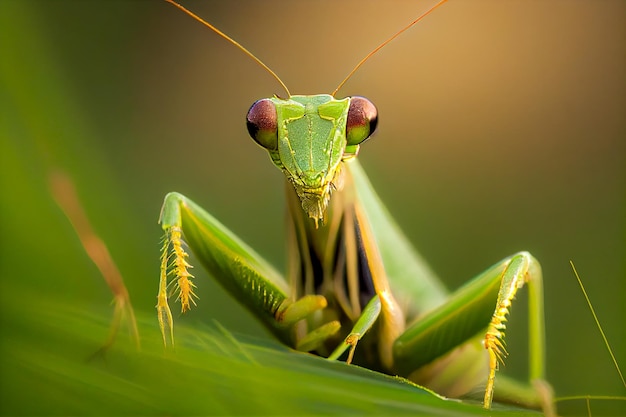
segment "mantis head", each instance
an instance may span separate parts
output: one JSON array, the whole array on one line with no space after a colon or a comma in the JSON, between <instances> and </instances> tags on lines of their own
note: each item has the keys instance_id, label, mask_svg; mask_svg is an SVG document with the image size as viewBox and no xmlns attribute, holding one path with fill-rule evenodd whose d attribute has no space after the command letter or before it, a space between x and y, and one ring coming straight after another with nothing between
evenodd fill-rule
<instances>
[{"instance_id":1,"label":"mantis head","mask_svg":"<svg viewBox=\"0 0 626 417\"><path fill-rule=\"evenodd\" d=\"M247 123L250 134L257 143L268 150L275 165L281 169L293 185L305 211L316 223L324 218L332 191L341 188L341 161L356 156L360 144L374 132L377 122L377 109L368 99L356 96L338 100L333 97L359 68L375 54L397 37L447 1L441 0L417 18L395 33L365 56L350 72L330 95L291 96L289 90L276 73L246 48L211 24L173 0L165 0L207 27L239 49L266 70L285 90L290 98L282 99L277 97L259 100L252 105L247 116Z\"/></svg>"},{"instance_id":2,"label":"mantis head","mask_svg":"<svg viewBox=\"0 0 626 417\"><path fill-rule=\"evenodd\" d=\"M377 110L373 103L365 98L356 96L337 100L331 95L323 94L310 96L296 95L286 99L276 97L259 100L252 105L247 115L247 127L252 138L260 145L268 151L274 164L282 170L294 188L301 202L303 210L316 222L323 220L333 191L342 188L342 161L356 156L360 146L375 130L377 123Z\"/></svg>"}]
</instances>

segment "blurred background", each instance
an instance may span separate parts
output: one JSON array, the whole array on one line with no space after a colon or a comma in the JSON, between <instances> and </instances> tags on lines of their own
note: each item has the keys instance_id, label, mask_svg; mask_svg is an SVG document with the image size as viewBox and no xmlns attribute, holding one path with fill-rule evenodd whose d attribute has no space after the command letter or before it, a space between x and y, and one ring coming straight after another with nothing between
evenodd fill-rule
<instances>
[{"instance_id":1,"label":"blurred background","mask_svg":"<svg viewBox=\"0 0 626 417\"><path fill-rule=\"evenodd\" d=\"M361 149L360 160L391 213L449 288L454 289L496 261L519 250L528 250L540 260L544 269L548 376L558 395L626 395L570 267L570 259L576 265L619 362L626 367L625 201L626 191L626 4L622 1L449 1L448 3L378 53L358 71L337 95L365 95L378 105L380 120L377 135ZM2 348L8 349L15 316L39 311L27 301L32 294L105 313L110 310L110 293L47 189L47 179L52 169L62 169L72 177L96 231L103 237L125 278L136 310L152 314L156 300L161 232L157 220L163 196L174 189L195 200L281 269L285 263L283 176L247 135L244 118L252 101L284 92L268 74L233 46L165 2L9 1L0 4L1 61L0 116L2 239L1 243L2 323L8 331ZM185 5L239 41L279 74L293 94L330 93L362 57L434 2L398 1L384 7L377 1L340 2L229 2L185 1ZM232 332L270 337L253 318L199 269L195 270L201 306L179 320L190 323L215 319ZM507 337L510 355L504 371L522 378L526 375L526 296L514 304ZM1 374L4 388L12 375Z\"/></svg>"}]
</instances>

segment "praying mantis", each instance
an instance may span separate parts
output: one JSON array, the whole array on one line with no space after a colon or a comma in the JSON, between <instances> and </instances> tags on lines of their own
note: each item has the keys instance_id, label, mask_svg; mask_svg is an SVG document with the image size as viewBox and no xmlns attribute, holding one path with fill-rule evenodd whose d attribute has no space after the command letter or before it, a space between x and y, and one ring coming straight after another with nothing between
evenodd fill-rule
<instances>
[{"instance_id":1,"label":"praying mantis","mask_svg":"<svg viewBox=\"0 0 626 417\"><path fill-rule=\"evenodd\" d=\"M375 195L356 159L363 135L356 134L355 140L348 140L348 151L343 148L339 171L325 172L331 178L322 192L319 186L301 186L299 194L290 189L298 176L287 177L288 203L292 228L289 246L295 250L291 257L289 286L285 286L279 274L192 202L178 193L167 195L160 220L167 233L158 309L166 344L172 339L173 321L167 305L168 274L173 266L184 310L193 304L193 288L186 269L181 235L214 276L243 304L255 310L275 335L286 343L303 351L313 350L325 356L340 357L347 350L356 363L406 376L447 395L458 396L471 389L481 378L487 386L483 402L485 407L490 407L492 387L498 356L504 353L497 344L492 345L488 360L481 349L475 354L487 361L490 375L471 379L465 372L460 379L467 383L468 387L451 387L448 382L436 380L443 375L441 363L428 370L422 366L454 349L472 351L462 342L482 333L472 343L483 339L487 345L500 338L501 323L518 284L528 280L531 288L532 379L543 379L543 356L541 276L539 265L529 253L521 253L498 263L450 299L442 290L420 259L415 258L399 230ZM316 109L317 113L309 112L309 125L331 123L343 138L351 135L341 121L348 120L352 99L336 104L333 94L316 96L292 96L289 102L277 97L256 103L248 122L255 140L270 151L271 158L278 167L292 173L286 166L286 153L298 154L300 150L288 126L301 118L297 105ZM489 302L487 318L474 328L462 326L468 334L449 334L445 326L461 324L454 319L454 312L463 314L461 307L477 299L468 294L484 293ZM439 346L424 358L414 359L428 350L418 336L429 332L445 340L446 347ZM450 361L478 362L483 359L464 359L456 352L449 357ZM497 296L503 281L512 283L510 293ZM350 126L356 130L373 130L371 121ZM274 137L291 149L281 154ZM346 276L341 285L327 277ZM363 278L362 269L373 274L370 282ZM265 112L276 108L276 122ZM330 114L322 113L319 106L327 106ZM484 331L495 314L491 330ZM366 318L362 327L358 321L361 316ZM399 346L410 346L404 354ZM372 327L360 342L355 341ZM358 110L371 116L372 110ZM319 279L318 270L325 271Z\"/></svg>"}]
</instances>

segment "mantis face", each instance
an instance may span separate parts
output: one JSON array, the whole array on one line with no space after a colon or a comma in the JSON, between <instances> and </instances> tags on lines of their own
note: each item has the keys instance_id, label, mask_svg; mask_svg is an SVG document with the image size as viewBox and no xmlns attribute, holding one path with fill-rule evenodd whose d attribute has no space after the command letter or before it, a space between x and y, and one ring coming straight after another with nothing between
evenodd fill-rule
<instances>
[{"instance_id":1,"label":"mantis face","mask_svg":"<svg viewBox=\"0 0 626 417\"><path fill-rule=\"evenodd\" d=\"M309 96L292 96L287 99L275 98L261 99L252 105L247 115L247 127L252 138L260 145L269 151L273 163L282 170L293 186L301 202L303 210L316 222L323 220L332 192L342 188L342 177L341 162L357 155L361 143L371 136L377 126L377 110L373 103L362 97L350 97L339 100L327 94Z\"/></svg>"}]
</instances>

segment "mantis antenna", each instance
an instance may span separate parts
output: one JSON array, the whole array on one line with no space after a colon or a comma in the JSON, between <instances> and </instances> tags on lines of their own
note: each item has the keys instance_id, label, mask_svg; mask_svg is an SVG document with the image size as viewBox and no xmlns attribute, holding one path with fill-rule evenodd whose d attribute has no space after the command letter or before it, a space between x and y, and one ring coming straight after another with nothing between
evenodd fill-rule
<instances>
[{"instance_id":1,"label":"mantis antenna","mask_svg":"<svg viewBox=\"0 0 626 417\"><path fill-rule=\"evenodd\" d=\"M271 69L251 52L246 48L229 36L221 31L217 28L197 15L178 3L172 0L164 0L173 5L196 20L212 30L220 36L234 45L251 58L272 75L285 90L288 96L291 96L289 89L287 87L274 71Z\"/></svg>"},{"instance_id":2,"label":"mantis antenna","mask_svg":"<svg viewBox=\"0 0 626 417\"><path fill-rule=\"evenodd\" d=\"M210 29L223 38L231 43L251 58L273 76L287 93L288 96L291 96L290 91L277 74L251 52L246 48L229 36L221 31L217 28L183 6L173 0L165 0ZM364 57L349 73L331 94L333 97L360 67L381 49L401 34L410 28L432 12L448 0L440 0L440 1L414 20L398 31L378 46Z\"/></svg>"},{"instance_id":3,"label":"mantis antenna","mask_svg":"<svg viewBox=\"0 0 626 417\"><path fill-rule=\"evenodd\" d=\"M331 94L333 97L362 65L381 49L401 34L410 28L447 1L448 0L440 0L439 2L403 28L398 31L365 56L350 72L341 82L338 86Z\"/></svg>"}]
</instances>

